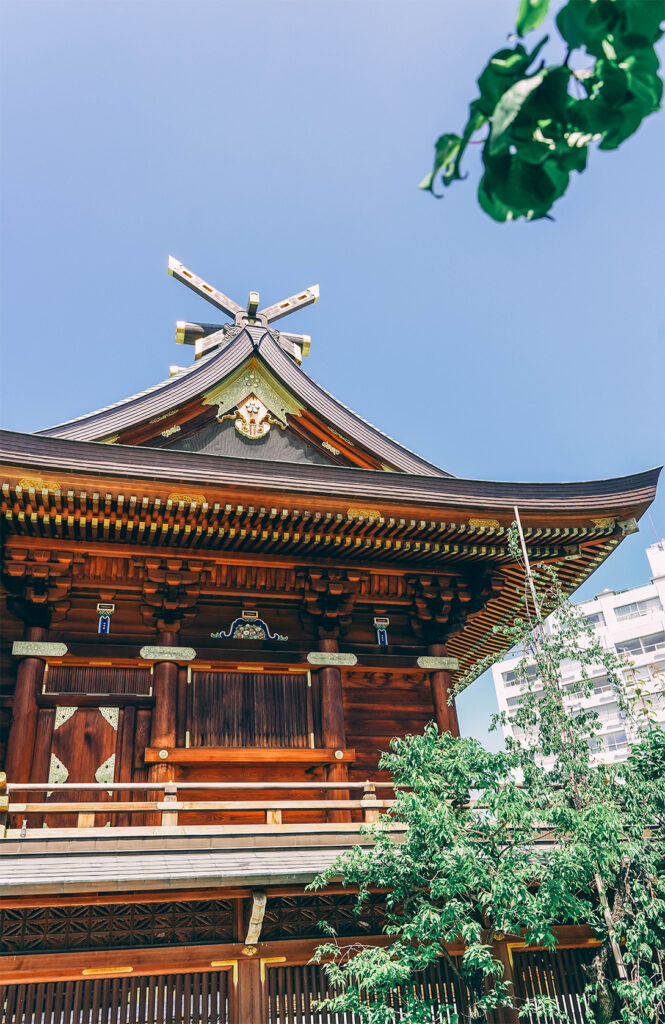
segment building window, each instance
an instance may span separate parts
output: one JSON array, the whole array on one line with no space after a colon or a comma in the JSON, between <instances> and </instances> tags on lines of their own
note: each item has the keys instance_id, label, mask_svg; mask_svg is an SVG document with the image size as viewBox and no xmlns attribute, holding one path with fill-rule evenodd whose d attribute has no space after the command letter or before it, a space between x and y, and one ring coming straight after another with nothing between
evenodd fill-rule
<instances>
[{"instance_id":1,"label":"building window","mask_svg":"<svg viewBox=\"0 0 665 1024\"><path fill-rule=\"evenodd\" d=\"M594 737L589 740L589 746L592 751L615 751L625 747L627 744L627 734L624 730L601 737Z\"/></svg>"},{"instance_id":2,"label":"building window","mask_svg":"<svg viewBox=\"0 0 665 1024\"><path fill-rule=\"evenodd\" d=\"M526 680L531 681L537 678L538 672L536 666L529 666L525 668L517 669L501 674L506 686L513 686L523 684Z\"/></svg>"},{"instance_id":3,"label":"building window","mask_svg":"<svg viewBox=\"0 0 665 1024\"><path fill-rule=\"evenodd\" d=\"M625 731L622 731L613 733L604 737L606 750L616 750L626 746L627 742L627 736Z\"/></svg>"},{"instance_id":4,"label":"building window","mask_svg":"<svg viewBox=\"0 0 665 1024\"><path fill-rule=\"evenodd\" d=\"M622 621L642 617L662 608L660 600L656 597L634 602L615 607L615 615L617 620Z\"/></svg>"},{"instance_id":5,"label":"building window","mask_svg":"<svg viewBox=\"0 0 665 1024\"><path fill-rule=\"evenodd\" d=\"M665 649L665 632L661 632L625 641L617 642L616 649L619 654L638 655L655 651Z\"/></svg>"},{"instance_id":6,"label":"building window","mask_svg":"<svg viewBox=\"0 0 665 1024\"><path fill-rule=\"evenodd\" d=\"M606 624L604 615L602 611L598 611L584 616L584 622L595 629L604 627Z\"/></svg>"}]
</instances>

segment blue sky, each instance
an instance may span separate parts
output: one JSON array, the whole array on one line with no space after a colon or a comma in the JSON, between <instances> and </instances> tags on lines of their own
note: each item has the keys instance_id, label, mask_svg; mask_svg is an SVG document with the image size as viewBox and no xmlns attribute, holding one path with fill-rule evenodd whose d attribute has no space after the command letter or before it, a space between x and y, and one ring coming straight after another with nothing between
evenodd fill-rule
<instances>
[{"instance_id":1,"label":"blue sky","mask_svg":"<svg viewBox=\"0 0 665 1024\"><path fill-rule=\"evenodd\" d=\"M433 142L442 131L460 131L479 71L513 25L516 0L380 0L289 0L175 3L170 0L5 0L2 9L2 425L30 431L101 406L152 384L187 355L173 340L175 319L210 319L211 308L166 276L168 252L241 302L255 288L267 304L318 280L322 300L288 322L314 339L306 370L337 396L397 439L458 476L528 481L602 478L631 473L663 462L665 145L663 113L651 117L617 153L591 153L589 172L576 178L555 211L556 221L498 226L476 206L477 150L466 162L470 177L437 202L416 188L431 164ZM582 589L580 596L641 583L648 576L644 547L665 531L663 494L647 519ZM463 729L483 735L495 701L488 680L480 680L459 702Z\"/></svg>"}]
</instances>

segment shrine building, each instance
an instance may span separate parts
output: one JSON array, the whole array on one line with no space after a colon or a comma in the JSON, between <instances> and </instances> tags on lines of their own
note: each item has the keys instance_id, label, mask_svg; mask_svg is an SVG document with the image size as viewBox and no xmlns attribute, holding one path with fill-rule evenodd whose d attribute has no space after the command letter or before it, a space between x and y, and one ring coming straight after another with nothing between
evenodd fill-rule
<instances>
[{"instance_id":1,"label":"shrine building","mask_svg":"<svg viewBox=\"0 0 665 1024\"><path fill-rule=\"evenodd\" d=\"M304 888L343 849L364 841L359 829L391 806L390 778L376 766L392 737L420 731L433 718L441 729L460 734L450 688L506 643L492 628L510 622L519 609L524 578L505 541L518 509L530 558L555 566L571 594L636 526L656 494L657 470L609 480L574 483L500 483L457 478L403 447L336 399L302 369L311 339L278 329L279 320L318 299L316 286L262 310L256 292L241 306L170 258L169 273L224 313L227 323L177 323L176 341L194 347L194 362L139 394L34 434L0 431L2 554L2 666L0 706L0 956L0 1024L144 1023L321 1024L329 1019L311 1005L328 991L324 968L308 963L327 919L344 941L382 942L382 893L375 893L360 919L353 914L355 896L340 885L315 894ZM513 950L504 960L519 992L554 969L541 950ZM421 981L434 999L464 1007L465 994L443 964ZM588 942L586 932L568 930L561 956Z\"/></svg>"}]
</instances>

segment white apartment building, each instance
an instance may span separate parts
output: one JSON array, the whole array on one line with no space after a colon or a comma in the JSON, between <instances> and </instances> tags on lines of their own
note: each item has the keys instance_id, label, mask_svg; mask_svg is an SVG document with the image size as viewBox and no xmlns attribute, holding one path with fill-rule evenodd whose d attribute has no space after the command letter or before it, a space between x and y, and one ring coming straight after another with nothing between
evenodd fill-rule
<instances>
[{"instance_id":1,"label":"white apartment building","mask_svg":"<svg viewBox=\"0 0 665 1024\"><path fill-rule=\"evenodd\" d=\"M622 591L605 590L590 601L582 602L578 606L604 646L626 657L628 664L625 677L629 693L637 687L649 696L636 699L638 712L641 705L661 721L665 721L665 539L646 549L651 572L651 583ZM615 693L599 667L596 674L590 673L593 680L593 695L583 701L583 705L597 711L602 727L602 745L598 744L598 757L604 761L617 761L625 758L635 737L633 728L617 704ZM507 713L507 721L503 728L505 737L524 738L510 722L510 716L520 704L525 685L518 676L516 669L522 659L518 656L510 656L492 667L493 679L500 711ZM579 663L571 662L561 664L563 683L570 694L569 703L582 703L578 687L581 676ZM550 617L545 627L551 631L556 628ZM534 666L531 674L537 688L536 670Z\"/></svg>"}]
</instances>

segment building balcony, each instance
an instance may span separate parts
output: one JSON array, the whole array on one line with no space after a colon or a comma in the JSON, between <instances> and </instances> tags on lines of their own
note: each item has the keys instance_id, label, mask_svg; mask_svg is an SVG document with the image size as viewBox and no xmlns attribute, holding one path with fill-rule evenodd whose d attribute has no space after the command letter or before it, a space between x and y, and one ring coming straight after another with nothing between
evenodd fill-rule
<instances>
[{"instance_id":1,"label":"building balcony","mask_svg":"<svg viewBox=\"0 0 665 1024\"><path fill-rule=\"evenodd\" d=\"M376 821L393 805L394 790L391 781L310 782L276 781L77 784L4 784L6 795L0 794L0 896L90 891L123 891L174 886L198 889L223 885L307 884L345 849L372 842L362 834L362 825ZM392 822L391 829L398 840L405 828Z\"/></svg>"}]
</instances>

